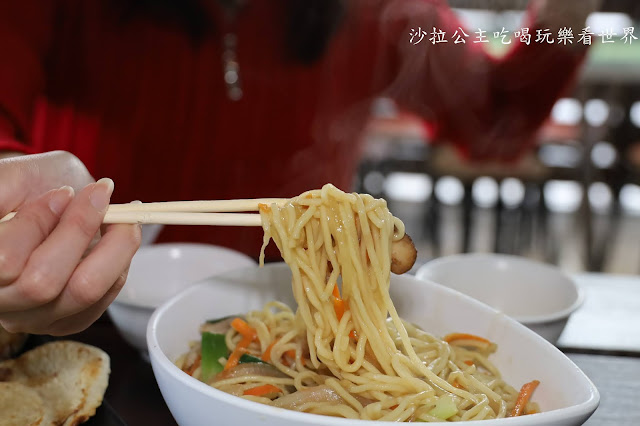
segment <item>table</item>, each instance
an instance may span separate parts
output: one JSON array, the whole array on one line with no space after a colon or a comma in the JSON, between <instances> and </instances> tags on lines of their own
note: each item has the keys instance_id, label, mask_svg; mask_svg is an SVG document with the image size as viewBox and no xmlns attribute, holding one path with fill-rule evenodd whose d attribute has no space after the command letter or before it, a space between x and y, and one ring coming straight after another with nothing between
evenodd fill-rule
<instances>
[{"instance_id":1,"label":"table","mask_svg":"<svg viewBox=\"0 0 640 426\"><path fill-rule=\"evenodd\" d=\"M573 351L596 351L601 350L620 354L629 353L640 357L640 277L634 276L603 274L580 274L573 276L580 288L584 292L585 298L583 306L571 316L567 325L558 342L558 346Z\"/></svg>"},{"instance_id":2,"label":"table","mask_svg":"<svg viewBox=\"0 0 640 426\"><path fill-rule=\"evenodd\" d=\"M611 426L640 425L640 348L640 276L615 276L604 274L584 274L575 276L576 281L585 294L585 303L571 318L557 345L591 378L599 390L601 395L600 407L588 421L586 426ZM128 425L132 426L153 424L159 426L176 424L163 400L154 378L150 365L141 359L137 352L125 343L107 318L103 317L87 330L69 338L101 347L111 356L112 371L109 386L105 395L106 403L101 409L100 416L92 421L90 426L115 425Z\"/></svg>"},{"instance_id":3,"label":"table","mask_svg":"<svg viewBox=\"0 0 640 426\"><path fill-rule=\"evenodd\" d=\"M640 404L637 396L640 391L640 277L604 274L581 274L573 276L585 296L585 301L582 307L572 315L558 342L558 346L589 376L599 390L601 398L600 407L585 425L591 426L640 425Z\"/></svg>"},{"instance_id":4,"label":"table","mask_svg":"<svg viewBox=\"0 0 640 426\"><path fill-rule=\"evenodd\" d=\"M599 408L584 426L636 426L640 424L640 406L637 395L640 390L640 357L626 357L586 354L568 354L571 359L589 376L599 390L601 399Z\"/></svg>"}]
</instances>

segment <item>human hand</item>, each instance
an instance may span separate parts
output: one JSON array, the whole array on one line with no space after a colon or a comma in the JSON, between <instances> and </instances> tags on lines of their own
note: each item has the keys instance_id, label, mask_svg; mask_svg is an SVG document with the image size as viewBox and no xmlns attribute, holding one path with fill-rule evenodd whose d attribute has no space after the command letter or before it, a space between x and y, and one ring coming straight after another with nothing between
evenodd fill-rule
<instances>
[{"instance_id":1,"label":"human hand","mask_svg":"<svg viewBox=\"0 0 640 426\"><path fill-rule=\"evenodd\" d=\"M72 154L61 152L0 160L0 218L12 211L17 211L16 217L0 224L0 325L10 332L22 331L40 334L63 335L81 331L97 319L114 299L125 282L129 264L140 243L140 227L136 225L111 225L103 227L102 237L92 249L90 245L99 231L113 190L113 182L109 179L103 179L95 183L82 163Z\"/></svg>"}]
</instances>

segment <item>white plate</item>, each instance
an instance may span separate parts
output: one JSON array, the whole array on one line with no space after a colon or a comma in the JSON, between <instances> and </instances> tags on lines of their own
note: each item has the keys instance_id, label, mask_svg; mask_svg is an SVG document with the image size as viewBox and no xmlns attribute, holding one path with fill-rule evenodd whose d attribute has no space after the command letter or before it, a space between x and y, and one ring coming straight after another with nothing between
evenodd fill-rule
<instances>
[{"instance_id":1,"label":"white plate","mask_svg":"<svg viewBox=\"0 0 640 426\"><path fill-rule=\"evenodd\" d=\"M189 340L199 339L198 327L205 319L241 313L260 308L268 301L280 300L294 307L288 267L282 263L261 268L251 268L232 272L222 277L215 277L186 290L159 308L152 317L147 332L147 342L154 372L164 398L179 425L196 425L209 424L214 418L217 425L266 425L270 426L323 425L332 426L360 424L372 426L391 423L350 420L295 412L248 401L214 389L187 375L171 362L187 350ZM452 332L467 332L485 336L498 344L498 351L492 358L506 380L516 388L533 379L538 379L541 383L535 393L535 401L540 404L543 413L515 418L466 422L473 425L493 426L500 425L579 425L586 421L599 405L599 393L593 384L576 365L554 346L514 320L467 296L437 284L422 281L410 276L393 276L391 286L392 297L399 313L403 318L421 325L424 329L437 335L443 335Z\"/></svg>"},{"instance_id":2,"label":"white plate","mask_svg":"<svg viewBox=\"0 0 640 426\"><path fill-rule=\"evenodd\" d=\"M156 308L191 284L212 276L236 269L256 265L255 261L243 253L227 248L213 245L193 243L166 243L141 247L133 258L126 283L116 299L117 302L143 307Z\"/></svg>"},{"instance_id":3,"label":"white plate","mask_svg":"<svg viewBox=\"0 0 640 426\"><path fill-rule=\"evenodd\" d=\"M205 244L185 243L167 243L141 247L133 258L127 282L114 302L108 307L107 312L121 335L127 342L139 350L143 357L147 359L146 330L149 319L156 308L192 284L208 277L240 268L255 266L256 262L242 253L223 247Z\"/></svg>"},{"instance_id":4,"label":"white plate","mask_svg":"<svg viewBox=\"0 0 640 426\"><path fill-rule=\"evenodd\" d=\"M438 283L472 297L512 317L555 344L563 330L570 315L582 305L584 296L574 281L555 266L519 256L487 253L469 253L447 256L435 259L420 267L416 274L417 278Z\"/></svg>"}]
</instances>

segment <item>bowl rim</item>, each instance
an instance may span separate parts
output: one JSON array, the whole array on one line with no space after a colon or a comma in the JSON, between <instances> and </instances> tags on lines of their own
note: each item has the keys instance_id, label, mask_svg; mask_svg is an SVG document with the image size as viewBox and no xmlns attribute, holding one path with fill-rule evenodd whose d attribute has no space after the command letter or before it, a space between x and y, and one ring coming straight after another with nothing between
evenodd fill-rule
<instances>
[{"instance_id":1,"label":"bowl rim","mask_svg":"<svg viewBox=\"0 0 640 426\"><path fill-rule=\"evenodd\" d=\"M224 252L230 255L235 255L240 259L251 261L253 265L257 265L256 261L245 253L226 247L218 245L203 243L181 242L164 242L141 246L138 250L135 255L142 253L147 253L158 250L164 250L173 248L186 249L203 249L215 251L216 253ZM157 304L132 300L126 296L126 292L120 291L112 303L147 310L155 310L165 302ZM238 269L250 267L247 263L247 265L239 265ZM194 284L202 280L196 280L189 284ZM219 273L223 274L229 271L224 271ZM220 274L214 274L209 277L215 276ZM125 286L129 279L128 276ZM180 294L184 289L177 293Z\"/></svg>"},{"instance_id":2,"label":"bowl rim","mask_svg":"<svg viewBox=\"0 0 640 426\"><path fill-rule=\"evenodd\" d=\"M357 424L362 426L391 425L397 425L397 422L390 422L339 418L308 413L303 413L266 405L231 395L205 384L194 378L184 374L162 350L157 337L158 323L163 317L165 313L191 293L212 285L210 280L216 278L224 278L223 274L203 280L199 283L187 288L166 302L154 311L148 323L146 337L148 350L155 376L156 368L160 368L177 380L192 389L207 396L232 405L235 409L251 411L304 424L327 426L345 426ZM591 415L595 412L599 405L600 399L600 393L589 377L569 359L589 385L589 398L581 403L567 407L545 412L537 413L535 415L497 419L504 425L514 424L518 426L530 426L562 421L574 416ZM429 280L419 280L414 276L409 276L417 280L416 284L434 286L467 300L468 303L479 305L496 313L501 313L494 308L460 292ZM550 350L558 353L566 357L559 349L531 330L506 315L506 321L512 321L514 326L521 328L521 332L528 333ZM263 266L248 267L245 269L260 268L289 268L284 262L276 262ZM487 419L464 422L472 426L486 425Z\"/></svg>"},{"instance_id":3,"label":"bowl rim","mask_svg":"<svg viewBox=\"0 0 640 426\"><path fill-rule=\"evenodd\" d=\"M553 313L540 315L511 315L504 313L519 322L529 325L534 325L554 322L568 318L571 314L583 305L585 296L583 289L577 285L575 280L564 271L554 265L534 259L527 258L522 256L508 254L494 253L461 253L435 258L427 262L418 268L415 275L417 279L424 281L435 281L424 276L429 269L438 266L451 263L476 259L501 259L511 262L528 264L554 272L572 287L575 292L576 296L574 301L566 307ZM451 288L448 285L437 283L446 287ZM499 310L493 306L493 309Z\"/></svg>"}]
</instances>

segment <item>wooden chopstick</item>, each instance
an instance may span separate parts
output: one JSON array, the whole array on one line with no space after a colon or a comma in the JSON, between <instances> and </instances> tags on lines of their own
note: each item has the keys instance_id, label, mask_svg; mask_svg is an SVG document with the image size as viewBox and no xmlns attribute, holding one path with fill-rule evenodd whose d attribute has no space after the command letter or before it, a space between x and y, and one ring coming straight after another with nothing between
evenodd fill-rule
<instances>
[{"instance_id":1,"label":"wooden chopstick","mask_svg":"<svg viewBox=\"0 0 640 426\"><path fill-rule=\"evenodd\" d=\"M289 201L289 199L277 198L260 198L258 199L216 200L159 202L130 204L113 204L109 206L108 212L129 212L133 211L158 212L205 212L209 213L218 212L241 212L258 211L259 204L276 204L281 205Z\"/></svg>"},{"instance_id":2,"label":"wooden chopstick","mask_svg":"<svg viewBox=\"0 0 640 426\"><path fill-rule=\"evenodd\" d=\"M261 226L261 219L259 214L255 213L213 213L191 212L137 211L129 211L113 212L107 211L103 221L104 224L153 224L176 225L200 225L223 226ZM0 219L0 223L10 220L15 216L15 211Z\"/></svg>"},{"instance_id":3,"label":"wooden chopstick","mask_svg":"<svg viewBox=\"0 0 640 426\"><path fill-rule=\"evenodd\" d=\"M236 212L257 211L260 204L284 204L289 199L271 198L257 199L167 202L126 204L118 204L110 205L102 223L109 224L119 223L124 224L198 225L227 226L261 226L260 215L255 213L229 213ZM2 222L9 220L15 216L15 212L7 215L0 220Z\"/></svg>"},{"instance_id":4,"label":"wooden chopstick","mask_svg":"<svg viewBox=\"0 0 640 426\"><path fill-rule=\"evenodd\" d=\"M124 224L152 224L175 225L199 225L222 226L262 226L260 215L256 213L212 213L190 212L163 212L143 211L137 212L133 211L131 212L107 212L103 223L108 224L113 224L117 223Z\"/></svg>"}]
</instances>

